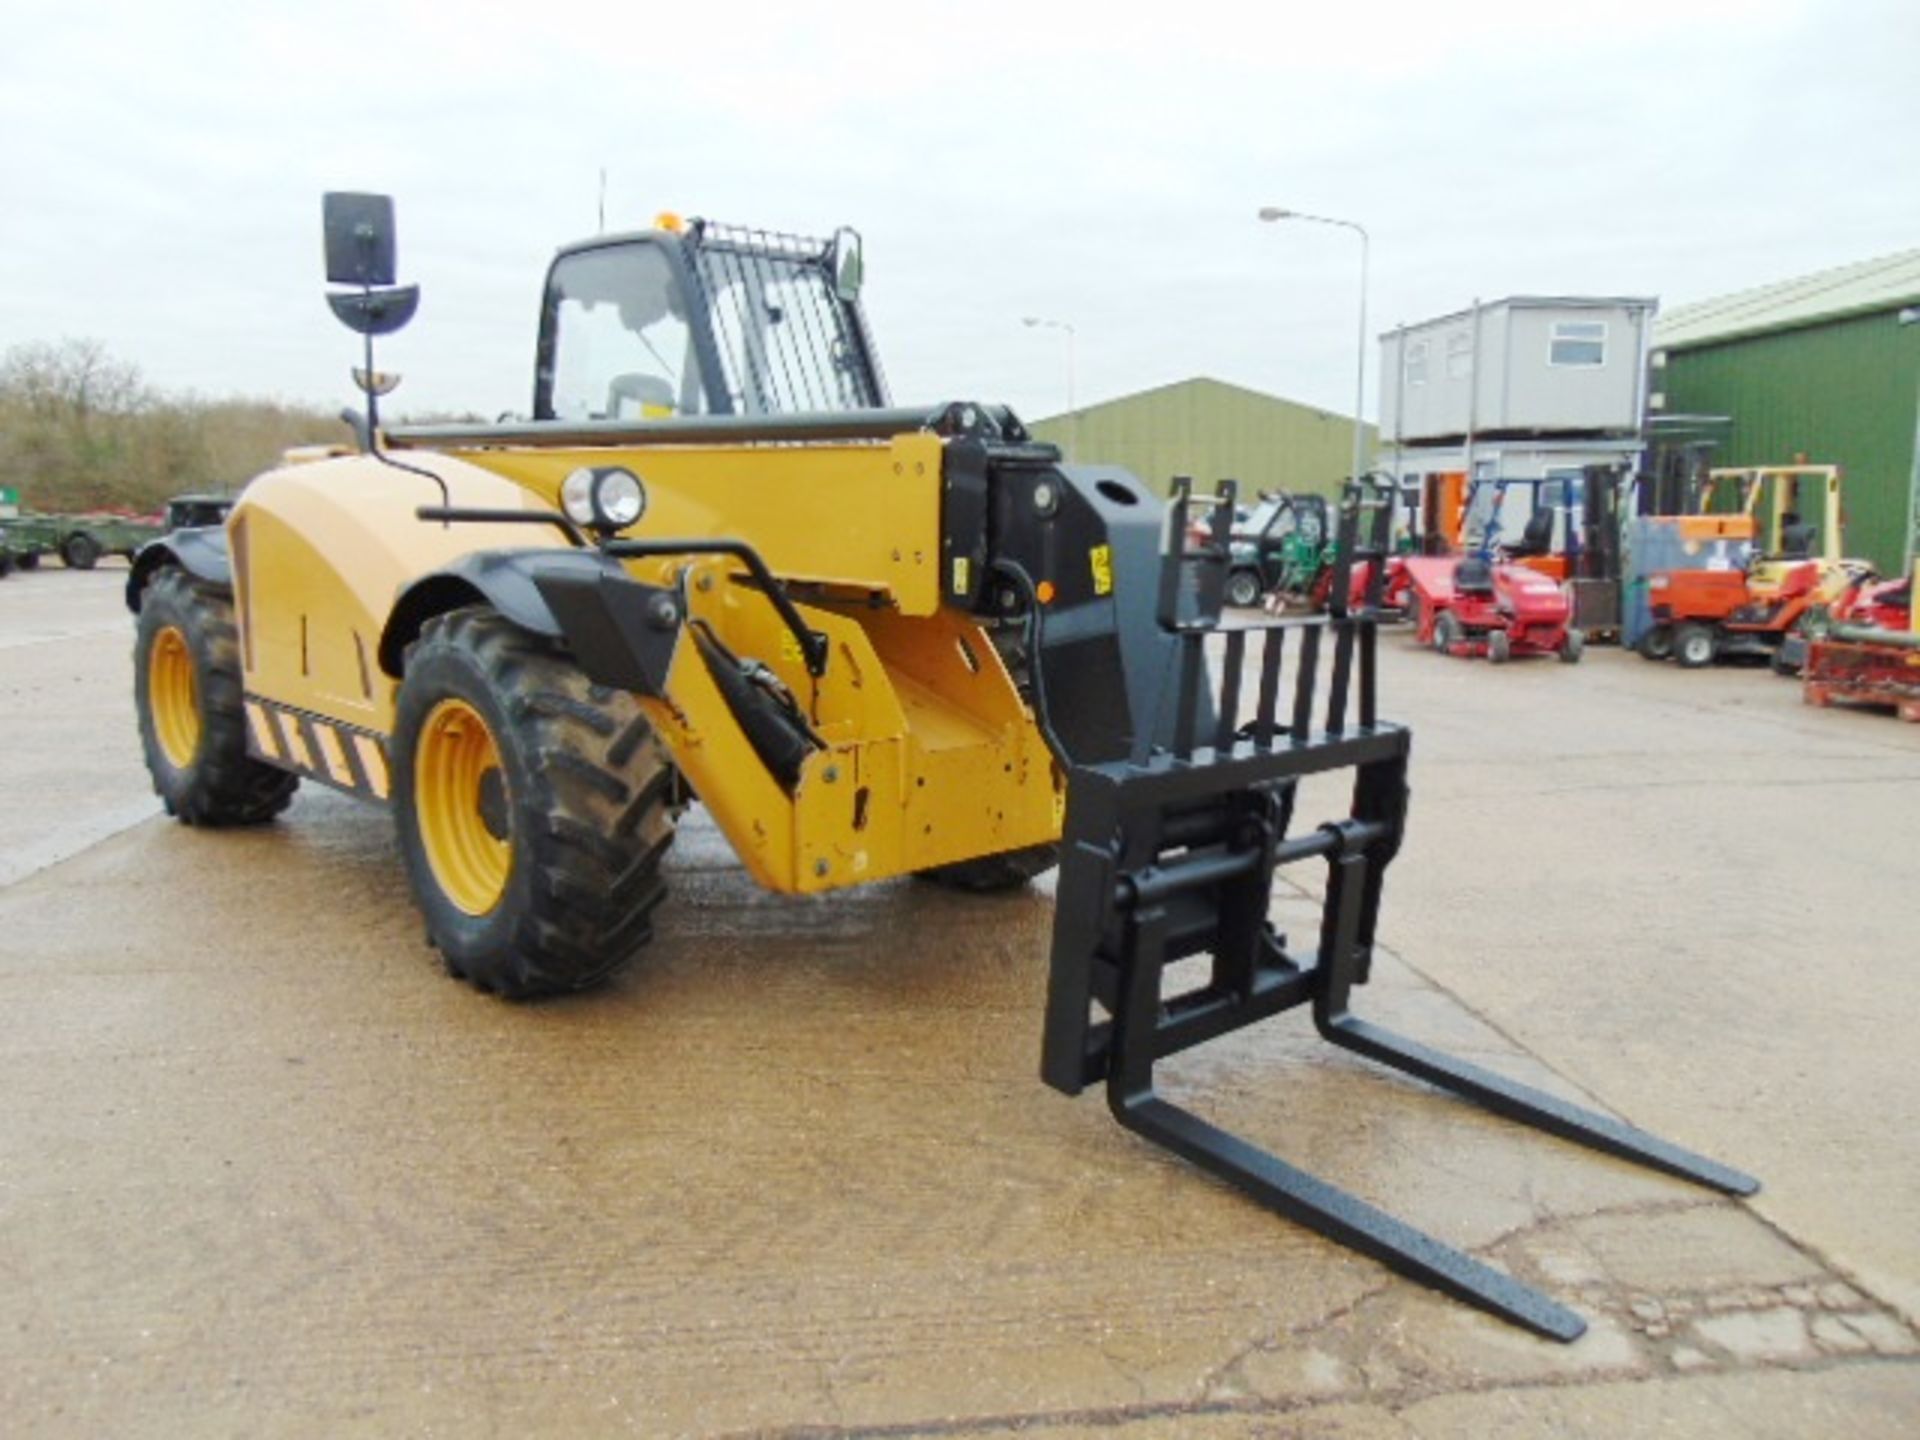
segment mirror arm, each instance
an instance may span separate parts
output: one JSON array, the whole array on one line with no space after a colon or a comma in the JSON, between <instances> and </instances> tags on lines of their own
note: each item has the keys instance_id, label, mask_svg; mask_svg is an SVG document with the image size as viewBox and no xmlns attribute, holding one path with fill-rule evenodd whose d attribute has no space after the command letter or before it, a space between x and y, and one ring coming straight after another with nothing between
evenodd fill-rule
<instances>
[{"instance_id":1,"label":"mirror arm","mask_svg":"<svg viewBox=\"0 0 1920 1440\"><path fill-rule=\"evenodd\" d=\"M366 416L353 407L344 407L339 413L338 418L352 430L361 453L366 454L372 453L373 447L371 427Z\"/></svg>"}]
</instances>

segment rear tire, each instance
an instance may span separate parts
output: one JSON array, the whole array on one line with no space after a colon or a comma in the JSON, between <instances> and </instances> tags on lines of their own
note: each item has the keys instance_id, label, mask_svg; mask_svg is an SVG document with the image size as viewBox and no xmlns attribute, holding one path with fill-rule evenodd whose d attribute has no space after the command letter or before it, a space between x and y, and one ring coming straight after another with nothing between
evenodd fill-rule
<instances>
[{"instance_id":1,"label":"rear tire","mask_svg":"<svg viewBox=\"0 0 1920 1440\"><path fill-rule=\"evenodd\" d=\"M1049 843L990 855L915 872L917 878L945 888L974 893L993 893L1020 888L1059 863L1059 844Z\"/></svg>"},{"instance_id":2,"label":"rear tire","mask_svg":"<svg viewBox=\"0 0 1920 1440\"><path fill-rule=\"evenodd\" d=\"M1676 627L1673 636L1673 655L1682 668L1703 668L1712 664L1717 653L1717 641L1713 630L1706 625L1690 622Z\"/></svg>"},{"instance_id":3,"label":"rear tire","mask_svg":"<svg viewBox=\"0 0 1920 1440\"><path fill-rule=\"evenodd\" d=\"M1644 634L1636 647L1638 654L1650 661L1664 661L1671 657L1673 650L1673 631L1669 625L1656 625Z\"/></svg>"},{"instance_id":4,"label":"rear tire","mask_svg":"<svg viewBox=\"0 0 1920 1440\"><path fill-rule=\"evenodd\" d=\"M1251 571L1237 569L1229 575L1226 587L1226 602L1236 607L1245 608L1256 606L1259 602L1262 591L1259 577Z\"/></svg>"},{"instance_id":5,"label":"rear tire","mask_svg":"<svg viewBox=\"0 0 1920 1440\"><path fill-rule=\"evenodd\" d=\"M651 913L666 893L660 862L673 837L676 812L673 768L634 696L595 685L559 649L481 606L431 619L408 654L399 700L394 747L393 804L399 840L416 901L450 974L512 1000L589 989L629 962L652 937ZM491 759L462 769L461 746Z\"/></svg>"},{"instance_id":6,"label":"rear tire","mask_svg":"<svg viewBox=\"0 0 1920 1440\"><path fill-rule=\"evenodd\" d=\"M101 556L101 546L86 532L76 532L66 538L61 547L62 559L67 568L84 571L93 569Z\"/></svg>"},{"instance_id":7,"label":"rear tire","mask_svg":"<svg viewBox=\"0 0 1920 1440\"><path fill-rule=\"evenodd\" d=\"M38 570L40 563L40 554L35 551L30 551L19 554L15 558L17 568L23 571Z\"/></svg>"},{"instance_id":8,"label":"rear tire","mask_svg":"<svg viewBox=\"0 0 1920 1440\"><path fill-rule=\"evenodd\" d=\"M186 824L212 827L256 824L269 820L287 808L299 778L248 756L237 626L230 597L215 587L192 579L176 566L165 566L156 573L142 592L135 646L135 699L145 760L166 812Z\"/></svg>"},{"instance_id":9,"label":"rear tire","mask_svg":"<svg viewBox=\"0 0 1920 1440\"><path fill-rule=\"evenodd\" d=\"M1782 638L1770 657L1770 666L1775 674L1784 678L1796 679L1801 677L1810 641L1809 631L1803 625L1791 631Z\"/></svg>"}]
</instances>

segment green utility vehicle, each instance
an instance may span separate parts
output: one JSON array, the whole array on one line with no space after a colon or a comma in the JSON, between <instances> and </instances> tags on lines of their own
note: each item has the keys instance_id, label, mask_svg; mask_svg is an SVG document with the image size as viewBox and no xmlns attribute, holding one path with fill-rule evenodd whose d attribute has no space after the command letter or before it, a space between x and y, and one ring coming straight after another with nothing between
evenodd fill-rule
<instances>
[{"instance_id":1,"label":"green utility vehicle","mask_svg":"<svg viewBox=\"0 0 1920 1440\"><path fill-rule=\"evenodd\" d=\"M1227 594L1228 603L1244 607L1257 604L1263 595L1275 594L1291 604L1315 606L1324 598L1322 582L1329 573L1335 545L1327 498L1321 494L1263 493L1259 504L1233 527Z\"/></svg>"},{"instance_id":2,"label":"green utility vehicle","mask_svg":"<svg viewBox=\"0 0 1920 1440\"><path fill-rule=\"evenodd\" d=\"M119 555L130 558L144 545L184 523L219 524L232 500L227 496L184 495L169 502L166 515L136 516L116 512L44 513L22 511L18 489L0 488L0 547L10 552L15 567L34 570L46 554L57 555L69 569L92 570L104 556ZM175 520L196 515L213 518Z\"/></svg>"}]
</instances>

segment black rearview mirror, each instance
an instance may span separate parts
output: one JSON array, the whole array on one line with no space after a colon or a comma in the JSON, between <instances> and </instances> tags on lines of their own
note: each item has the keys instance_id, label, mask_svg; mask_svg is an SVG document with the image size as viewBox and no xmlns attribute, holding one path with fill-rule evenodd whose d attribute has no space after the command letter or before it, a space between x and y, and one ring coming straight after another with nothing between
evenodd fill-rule
<instances>
[{"instance_id":1,"label":"black rearview mirror","mask_svg":"<svg viewBox=\"0 0 1920 1440\"><path fill-rule=\"evenodd\" d=\"M352 290L330 292L326 300L338 319L358 333L368 336L388 334L404 326L414 315L420 295L417 286L394 287L397 265L393 200L389 196L349 192L330 192L323 195L323 226L327 279L331 285L352 286Z\"/></svg>"},{"instance_id":2,"label":"black rearview mirror","mask_svg":"<svg viewBox=\"0 0 1920 1440\"><path fill-rule=\"evenodd\" d=\"M330 192L323 196L323 216L327 278L329 283L362 286L392 285L396 277L396 240L393 203L390 196L347 192Z\"/></svg>"},{"instance_id":3,"label":"black rearview mirror","mask_svg":"<svg viewBox=\"0 0 1920 1440\"><path fill-rule=\"evenodd\" d=\"M863 283L864 261L862 240L858 232L848 227L843 227L834 234L832 249L832 263L835 293L841 301L851 304L857 301Z\"/></svg>"}]
</instances>

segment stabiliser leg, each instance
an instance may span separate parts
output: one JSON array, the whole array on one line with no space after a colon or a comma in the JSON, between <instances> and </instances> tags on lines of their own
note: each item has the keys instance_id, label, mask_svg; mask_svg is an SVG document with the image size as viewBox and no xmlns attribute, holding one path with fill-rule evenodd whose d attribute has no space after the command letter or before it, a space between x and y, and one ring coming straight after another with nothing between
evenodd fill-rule
<instances>
[{"instance_id":1,"label":"stabiliser leg","mask_svg":"<svg viewBox=\"0 0 1920 1440\"><path fill-rule=\"evenodd\" d=\"M1636 1129L1414 1042L1350 1013L1351 989L1368 978L1385 867L1397 852L1405 820L1409 732L1374 716L1373 595L1358 613L1347 613L1345 587L1336 582L1333 615L1227 634L1214 729L1182 722L1170 748L1142 747L1128 760L1073 767L1070 776L1042 1068L1046 1082L1070 1095L1102 1080L1118 1123L1241 1190L1262 1205L1411 1278L1542 1336L1570 1342L1586 1329L1580 1316L1523 1283L1209 1123L1155 1093L1153 1069L1158 1060L1288 1009L1311 1005L1317 1031L1328 1041L1465 1097L1503 1116L1732 1195L1752 1194L1754 1178ZM1267 920L1275 870L1316 857L1329 865L1317 954L1294 956ZM1287 835L1302 779L1344 771L1354 776L1350 814L1301 835ZM1236 726L1249 634L1263 644L1255 716ZM1162 992L1167 967L1200 955L1212 961L1207 980L1178 994ZM1289 634L1299 635L1291 724L1278 717L1280 665ZM1178 714L1189 714L1204 666L1178 665ZM1320 688L1318 657L1327 632L1335 645L1331 673ZM1359 704L1350 724L1346 692L1357 668ZM1196 654L1208 627L1179 626Z\"/></svg>"}]
</instances>

